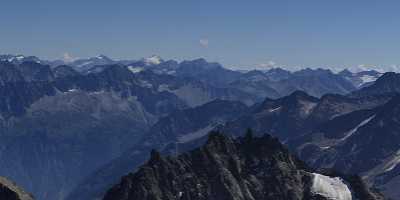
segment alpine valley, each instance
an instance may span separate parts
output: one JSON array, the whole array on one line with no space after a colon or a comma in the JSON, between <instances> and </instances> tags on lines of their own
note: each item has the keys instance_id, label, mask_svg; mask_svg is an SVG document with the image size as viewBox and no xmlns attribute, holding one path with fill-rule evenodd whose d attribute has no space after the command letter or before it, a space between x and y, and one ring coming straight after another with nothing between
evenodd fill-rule
<instances>
[{"instance_id":1,"label":"alpine valley","mask_svg":"<svg viewBox=\"0 0 400 200\"><path fill-rule=\"evenodd\" d=\"M326 69L305 69L290 71L278 67L265 70L236 71L202 59L180 61L166 60L156 56L135 60L115 60L103 55L66 62L61 60L47 61L34 56L12 55L0 55L0 200L215 200L378 200L387 199L400 200L400 74L393 72L363 71L353 72L347 69L337 73Z\"/></svg>"}]
</instances>

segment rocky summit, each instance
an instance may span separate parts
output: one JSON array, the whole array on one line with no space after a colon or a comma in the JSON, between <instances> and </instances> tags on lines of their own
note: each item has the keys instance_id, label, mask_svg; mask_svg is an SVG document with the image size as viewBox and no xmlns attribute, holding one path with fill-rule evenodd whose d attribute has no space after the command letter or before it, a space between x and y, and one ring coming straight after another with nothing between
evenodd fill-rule
<instances>
[{"instance_id":1,"label":"rocky summit","mask_svg":"<svg viewBox=\"0 0 400 200\"><path fill-rule=\"evenodd\" d=\"M137 171L122 178L121 182L110 189L102 200L239 200L259 200L263 199L284 200L299 200L303 199L314 200L328 200L335 199L340 200L363 199L383 199L380 195L372 192L362 183L361 179L347 176L336 177L316 173L309 169L300 161L289 153L277 139L267 135L255 139L249 131L243 138L232 139L217 132L213 132L204 146L176 157L163 157L156 151L152 151L150 160Z\"/></svg>"}]
</instances>

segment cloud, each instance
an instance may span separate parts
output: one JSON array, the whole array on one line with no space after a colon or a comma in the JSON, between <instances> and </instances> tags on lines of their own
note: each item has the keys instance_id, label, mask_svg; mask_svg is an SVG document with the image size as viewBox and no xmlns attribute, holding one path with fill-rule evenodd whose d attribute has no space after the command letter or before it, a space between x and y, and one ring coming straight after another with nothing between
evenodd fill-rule
<instances>
[{"instance_id":1,"label":"cloud","mask_svg":"<svg viewBox=\"0 0 400 200\"><path fill-rule=\"evenodd\" d=\"M209 40L205 38L203 38L199 40L199 43L202 47L207 48L209 45Z\"/></svg>"},{"instance_id":2,"label":"cloud","mask_svg":"<svg viewBox=\"0 0 400 200\"><path fill-rule=\"evenodd\" d=\"M67 63L73 62L73 61L77 59L77 58L72 56L68 53L67 52L63 54L63 61Z\"/></svg>"}]
</instances>

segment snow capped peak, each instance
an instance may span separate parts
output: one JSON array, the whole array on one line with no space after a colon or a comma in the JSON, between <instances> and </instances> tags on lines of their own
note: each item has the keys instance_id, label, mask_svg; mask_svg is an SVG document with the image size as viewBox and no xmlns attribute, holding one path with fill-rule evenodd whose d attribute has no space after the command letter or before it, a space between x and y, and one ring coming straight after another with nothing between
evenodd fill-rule
<instances>
[{"instance_id":1,"label":"snow capped peak","mask_svg":"<svg viewBox=\"0 0 400 200\"><path fill-rule=\"evenodd\" d=\"M157 65L161 63L162 61L163 63L163 59L159 56L155 55L153 55L149 57L144 59L145 63L149 65Z\"/></svg>"},{"instance_id":2,"label":"snow capped peak","mask_svg":"<svg viewBox=\"0 0 400 200\"><path fill-rule=\"evenodd\" d=\"M24 59L25 57L23 55L19 55L15 57L15 59L20 60Z\"/></svg>"},{"instance_id":3,"label":"snow capped peak","mask_svg":"<svg viewBox=\"0 0 400 200\"><path fill-rule=\"evenodd\" d=\"M27 61L32 62L41 63L41 60L38 58L34 56L25 56L20 54L16 55L9 54L7 55L0 55L0 61L6 61L12 63L16 63L20 64Z\"/></svg>"},{"instance_id":4,"label":"snow capped peak","mask_svg":"<svg viewBox=\"0 0 400 200\"><path fill-rule=\"evenodd\" d=\"M365 71L373 71L371 70L377 71L381 73L390 72L400 72L400 65L357 65L359 66L354 66L346 68L353 73L357 73Z\"/></svg>"},{"instance_id":5,"label":"snow capped peak","mask_svg":"<svg viewBox=\"0 0 400 200\"><path fill-rule=\"evenodd\" d=\"M20 61L26 58L24 57L26 56L20 55L0 55L1 61L6 61L11 62L16 61Z\"/></svg>"},{"instance_id":6,"label":"snow capped peak","mask_svg":"<svg viewBox=\"0 0 400 200\"><path fill-rule=\"evenodd\" d=\"M93 58L96 58L94 59L105 60L111 60L106 56L101 54L99 55Z\"/></svg>"}]
</instances>

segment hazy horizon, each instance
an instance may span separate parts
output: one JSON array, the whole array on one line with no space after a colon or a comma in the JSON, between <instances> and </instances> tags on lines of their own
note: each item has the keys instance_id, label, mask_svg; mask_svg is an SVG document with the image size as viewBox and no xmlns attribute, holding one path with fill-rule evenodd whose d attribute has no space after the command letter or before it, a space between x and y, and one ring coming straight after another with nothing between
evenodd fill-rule
<instances>
[{"instance_id":1,"label":"hazy horizon","mask_svg":"<svg viewBox=\"0 0 400 200\"><path fill-rule=\"evenodd\" d=\"M165 58L179 60L188 60L202 57L210 61L218 62L229 68L244 69L257 67L282 66L290 69L294 66L337 69L364 66L376 66L387 71L397 70L400 60L396 53L400 51L397 35L400 31L397 10L398 2L387 3L348 1L323 2L314 0L305 2L273 1L236 2L228 1L175 1L171 2L118 0L114 1L74 0L62 2L49 0L25 1L16 0L4 2L2 8L0 26L4 27L0 39L2 46L0 53L32 55L51 60L62 58L64 54L82 58L103 54L115 59L144 57L155 54Z\"/></svg>"}]
</instances>

